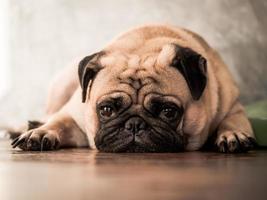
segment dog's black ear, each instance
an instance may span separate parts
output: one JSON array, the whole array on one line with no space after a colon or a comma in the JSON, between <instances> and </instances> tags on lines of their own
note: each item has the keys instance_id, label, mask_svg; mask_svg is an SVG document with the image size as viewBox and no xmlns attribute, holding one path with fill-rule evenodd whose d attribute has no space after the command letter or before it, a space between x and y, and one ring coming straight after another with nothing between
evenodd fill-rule
<instances>
[{"instance_id":1,"label":"dog's black ear","mask_svg":"<svg viewBox=\"0 0 267 200\"><path fill-rule=\"evenodd\" d=\"M90 93L90 89L92 85L92 83L96 75L102 68L97 62L98 58L104 53L100 52L98 53L97 53L87 56L80 61L78 68L78 74L80 83L82 90L82 101L83 103L86 101L87 93L87 89Z\"/></svg>"},{"instance_id":2,"label":"dog's black ear","mask_svg":"<svg viewBox=\"0 0 267 200\"><path fill-rule=\"evenodd\" d=\"M190 48L186 48L176 45L175 46L175 56L171 64L172 67L174 67L180 71L180 72L184 77L190 90L192 96L194 100L198 100L201 96L206 86L207 80L207 68L206 59L202 57L202 56L191 49Z\"/></svg>"}]
</instances>

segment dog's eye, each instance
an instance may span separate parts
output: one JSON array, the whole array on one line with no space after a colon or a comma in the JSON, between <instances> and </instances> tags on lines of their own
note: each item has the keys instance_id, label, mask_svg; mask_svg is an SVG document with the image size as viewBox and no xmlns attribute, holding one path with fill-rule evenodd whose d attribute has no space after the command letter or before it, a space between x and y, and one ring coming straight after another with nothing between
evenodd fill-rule
<instances>
[{"instance_id":1,"label":"dog's eye","mask_svg":"<svg viewBox=\"0 0 267 200\"><path fill-rule=\"evenodd\" d=\"M178 112L176 108L172 107L163 107L162 112L161 110L160 116L169 120L176 119L177 117Z\"/></svg>"},{"instance_id":2,"label":"dog's eye","mask_svg":"<svg viewBox=\"0 0 267 200\"><path fill-rule=\"evenodd\" d=\"M100 109L100 115L104 117L111 117L113 113L114 109L110 106L102 106Z\"/></svg>"}]
</instances>

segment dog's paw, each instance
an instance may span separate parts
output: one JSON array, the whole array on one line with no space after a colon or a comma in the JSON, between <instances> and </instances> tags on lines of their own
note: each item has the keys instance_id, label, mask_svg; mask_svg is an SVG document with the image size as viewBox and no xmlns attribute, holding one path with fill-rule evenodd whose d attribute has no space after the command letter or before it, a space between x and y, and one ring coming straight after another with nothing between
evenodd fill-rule
<instances>
[{"instance_id":1,"label":"dog's paw","mask_svg":"<svg viewBox=\"0 0 267 200\"><path fill-rule=\"evenodd\" d=\"M226 153L233 153L246 152L252 149L256 146L256 142L255 138L252 137L245 133L238 131L226 131L221 133L217 136L217 138L215 144L219 152Z\"/></svg>"},{"instance_id":2,"label":"dog's paw","mask_svg":"<svg viewBox=\"0 0 267 200\"><path fill-rule=\"evenodd\" d=\"M60 145L60 140L56 131L52 130L46 130L40 129L36 128L38 129L33 129L26 132L21 135L15 139L13 141L11 144L14 148L18 147L23 150L34 151L53 150L58 149Z\"/></svg>"}]
</instances>

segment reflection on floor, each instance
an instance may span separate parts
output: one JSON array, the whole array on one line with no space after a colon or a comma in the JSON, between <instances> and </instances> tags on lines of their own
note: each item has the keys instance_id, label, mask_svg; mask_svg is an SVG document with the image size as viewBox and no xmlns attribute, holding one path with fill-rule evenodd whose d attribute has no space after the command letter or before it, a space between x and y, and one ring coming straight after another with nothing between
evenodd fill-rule
<instances>
[{"instance_id":1,"label":"reflection on floor","mask_svg":"<svg viewBox=\"0 0 267 200\"><path fill-rule=\"evenodd\" d=\"M199 152L164 154L116 154L100 153L86 149L77 149L61 150L53 152L25 152L10 149L9 141L4 140L0 140L0 199L4 200L15 199L25 200L60 199L70 199L74 200L83 199L106 199L104 200L120 199L189 199L266 199L267 194L266 190L267 180L267 151L257 151L246 154L232 155Z\"/></svg>"}]
</instances>

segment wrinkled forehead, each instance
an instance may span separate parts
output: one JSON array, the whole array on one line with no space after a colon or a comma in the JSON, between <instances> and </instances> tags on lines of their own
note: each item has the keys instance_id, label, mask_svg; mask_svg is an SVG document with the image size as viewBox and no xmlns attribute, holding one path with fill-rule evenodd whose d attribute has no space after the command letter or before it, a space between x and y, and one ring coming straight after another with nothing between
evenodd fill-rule
<instances>
[{"instance_id":1,"label":"wrinkled forehead","mask_svg":"<svg viewBox=\"0 0 267 200\"><path fill-rule=\"evenodd\" d=\"M103 56L101 58L100 62L102 66L107 67L112 67L116 66L116 68L125 67L130 68L128 69L139 68L143 68L153 70L153 68L158 68L166 66L168 66L171 62L175 55L175 49L174 45L170 44L167 44L160 48L156 48L145 49L142 48L134 51L130 51L126 52L120 51L108 52Z\"/></svg>"},{"instance_id":2,"label":"wrinkled forehead","mask_svg":"<svg viewBox=\"0 0 267 200\"><path fill-rule=\"evenodd\" d=\"M186 82L179 72L172 67L170 67L170 63L173 56L171 49L163 49L159 52L152 52L141 54L135 54L133 53L129 54L118 52L110 53L103 56L99 62L104 67L97 76L92 87L93 92L91 97L92 101L97 102L100 97L104 96L108 98L108 95L117 92L121 92L125 93L131 97L134 103L141 103L147 95L151 93L169 96L170 95L176 96L178 100L184 99L184 102L190 95L187 89Z\"/></svg>"},{"instance_id":3,"label":"wrinkled forehead","mask_svg":"<svg viewBox=\"0 0 267 200\"><path fill-rule=\"evenodd\" d=\"M116 52L112 53L109 53L104 56L101 57L100 64L105 68L112 68L121 71L129 70L130 71L136 69L149 69L152 71L155 66L157 58L157 54L153 53L149 53L141 55L137 54L132 54L120 52Z\"/></svg>"}]
</instances>

